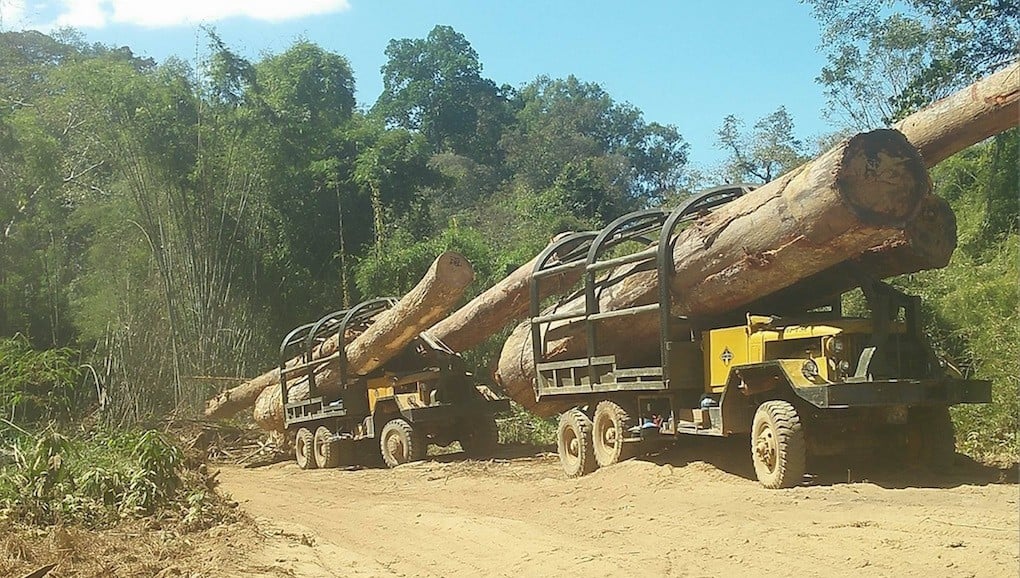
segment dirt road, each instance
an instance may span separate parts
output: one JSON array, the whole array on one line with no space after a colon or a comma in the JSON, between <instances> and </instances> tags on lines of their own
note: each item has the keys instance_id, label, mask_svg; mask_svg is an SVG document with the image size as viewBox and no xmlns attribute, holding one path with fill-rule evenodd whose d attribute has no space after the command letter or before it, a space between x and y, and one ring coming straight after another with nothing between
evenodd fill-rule
<instances>
[{"instance_id":1,"label":"dirt road","mask_svg":"<svg viewBox=\"0 0 1020 578\"><path fill-rule=\"evenodd\" d=\"M626 576L1020 576L1017 470L1005 472L983 468L964 458L951 474L934 478L927 474L831 471L808 486L780 491L762 490L753 479L743 447L715 439L651 459L625 462L578 480L565 479L553 455L526 455L482 462L447 456L390 469L301 471L290 463L249 470L226 468L220 474L221 485L271 538L247 556L238 569L247 576Z\"/></svg>"}]
</instances>

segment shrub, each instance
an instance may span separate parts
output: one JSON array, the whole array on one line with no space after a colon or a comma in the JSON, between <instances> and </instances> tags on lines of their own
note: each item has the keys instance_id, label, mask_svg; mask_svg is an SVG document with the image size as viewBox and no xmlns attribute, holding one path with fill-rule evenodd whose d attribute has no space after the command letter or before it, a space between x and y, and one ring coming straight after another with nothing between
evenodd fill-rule
<instances>
[{"instance_id":1,"label":"shrub","mask_svg":"<svg viewBox=\"0 0 1020 578\"><path fill-rule=\"evenodd\" d=\"M0 401L7 414L7 419L23 423L32 423L51 420L65 422L80 414L82 407L88 404L92 392L83 386L82 372L74 361L78 353L67 348L38 351L32 348L27 338L19 334L12 337L0 340Z\"/></svg>"}]
</instances>

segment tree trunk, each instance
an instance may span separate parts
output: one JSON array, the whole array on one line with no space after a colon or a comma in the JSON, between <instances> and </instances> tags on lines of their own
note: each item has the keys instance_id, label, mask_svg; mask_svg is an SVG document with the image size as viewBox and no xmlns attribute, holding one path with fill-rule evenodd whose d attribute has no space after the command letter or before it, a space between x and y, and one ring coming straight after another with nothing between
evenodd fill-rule
<instances>
[{"instance_id":1,"label":"tree trunk","mask_svg":"<svg viewBox=\"0 0 1020 578\"><path fill-rule=\"evenodd\" d=\"M927 166L931 167L960 151L989 137L1016 126L1020 123L1020 63L1014 63L1008 67L977 82L907 117L895 125L920 152Z\"/></svg>"},{"instance_id":2,"label":"tree trunk","mask_svg":"<svg viewBox=\"0 0 1020 578\"><path fill-rule=\"evenodd\" d=\"M880 130L855 136L811 162L699 219L677 234L672 243L674 272L671 282L673 314L695 317L709 317L727 313L764 295L770 295L802 279L892 240L918 212L931 184L919 154L898 131ZM532 384L534 369L529 323L519 324L504 345L497 371L497 381L521 404L541 415L555 412L560 404L540 404L535 402ZM658 328L655 314L603 320L598 327L600 348L597 353L616 353L619 364L636 361L656 343ZM655 303L658 297L657 272L640 269L642 265L627 265L613 270L595 293L602 311ZM545 334L549 359L575 357L586 349L583 323L552 323ZM556 312L584 310L583 295L554 308Z\"/></svg>"},{"instance_id":3,"label":"tree trunk","mask_svg":"<svg viewBox=\"0 0 1020 578\"><path fill-rule=\"evenodd\" d=\"M243 410L252 407L256 399L265 388L279 385L279 368L277 367L259 376L218 394L214 398L207 400L204 414L207 419L226 419ZM330 356L336 352L339 344L339 336L334 336L315 347L312 357L316 359ZM295 366L302 360L299 356L285 362L285 366L289 368Z\"/></svg>"},{"instance_id":4,"label":"tree trunk","mask_svg":"<svg viewBox=\"0 0 1020 578\"><path fill-rule=\"evenodd\" d=\"M880 246L870 248L862 254L814 274L790 286L747 305L746 310L753 313L782 315L829 304L843 293L869 279L877 280L947 266L956 245L956 222L954 214L946 201L935 195L925 195L918 216Z\"/></svg>"},{"instance_id":5,"label":"tree trunk","mask_svg":"<svg viewBox=\"0 0 1020 578\"><path fill-rule=\"evenodd\" d=\"M398 352L423 330L442 318L456 302L473 279L473 271L469 263L459 254L448 252L437 258L418 285L392 308L384 312L360 335L347 334L348 344L345 351L349 371L357 375L371 372ZM279 400L279 367L267 372L207 401L205 416L215 419L225 418L252 406L264 390L275 390ZM333 336L313 349L312 359L320 359L335 354L339 345L339 336ZM293 367L301 361L299 357L286 361L286 367ZM328 368L323 367L316 370L322 372ZM322 379L317 372L317 383ZM307 383L304 391L307 396Z\"/></svg>"},{"instance_id":6,"label":"tree trunk","mask_svg":"<svg viewBox=\"0 0 1020 578\"><path fill-rule=\"evenodd\" d=\"M437 258L420 282L392 308L381 313L367 329L346 346L347 373L351 375L364 375L376 370L400 352L423 331L444 317L456 303L473 279L473 271L466 259L456 253L447 252ZM253 414L255 422L264 430L282 430L284 426L281 388L278 379L276 383L264 389L257 397ZM315 368L316 385L320 393L327 394L336 393L340 387L339 363L335 360ZM288 401L308 399L308 379L296 379L288 388Z\"/></svg>"},{"instance_id":7,"label":"tree trunk","mask_svg":"<svg viewBox=\"0 0 1020 578\"><path fill-rule=\"evenodd\" d=\"M520 320L528 315L530 304L530 286L533 270L538 257L538 256L518 268L507 277L475 298L428 330L429 335L440 340L453 350L459 352L468 351L512 322ZM540 286L540 299L566 292L581 278L582 270L577 269L544 278Z\"/></svg>"}]
</instances>

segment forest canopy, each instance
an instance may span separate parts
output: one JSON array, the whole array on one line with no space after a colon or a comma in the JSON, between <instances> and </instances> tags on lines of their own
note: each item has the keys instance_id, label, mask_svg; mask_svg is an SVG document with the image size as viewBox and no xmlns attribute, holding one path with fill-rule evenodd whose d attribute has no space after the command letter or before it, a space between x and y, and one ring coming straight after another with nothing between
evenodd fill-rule
<instances>
[{"instance_id":1,"label":"forest canopy","mask_svg":"<svg viewBox=\"0 0 1020 578\"><path fill-rule=\"evenodd\" d=\"M719 145L729 157L722 167L692 167L681 127L649 121L634 105L616 100L598 82L540 76L516 88L489 78L468 39L449 26L437 26L424 38L394 39L386 47L382 93L374 104L357 106L355 72L346 58L305 40L254 61L242 57L210 30L199 63L141 58L129 48L90 44L69 30L49 36L35 31L0 33L0 338L18 340L1 351L58 349L67 368L45 380L57 380L64 399L90 397L113 423L129 423L178 408L191 410L221 387L274 365L279 339L288 329L369 297L400 294L411 287L440 250L457 249L476 266L475 294L530 258L559 231L596 229L631 209L675 203L697 189L724 181L767 182L818 152L794 136L794 121L783 107L763 119L720 118ZM1017 323L1017 135L1015 130L963 152L934 170L937 192L950 201L960 220L960 249L949 268L896 281L927 298L929 330L938 347L970 374L996 380L997 399L1014 413L972 414L973 431L995 430L989 443L1016 453ZM864 5L812 1L831 60L819 78L844 120L837 133L896 119L1017 56L1016 45L1000 45L999 13L964 25L965 13L939 11L945 2L910 2L911 14L942 17L892 20ZM885 68L857 69L875 49L894 55ZM494 347L482 347L472 361L488 366ZM3 385L6 407L25 411ZM981 309L959 306L980 298ZM866 30L860 12L877 24ZM66 400L53 414L67 414Z\"/></svg>"}]
</instances>

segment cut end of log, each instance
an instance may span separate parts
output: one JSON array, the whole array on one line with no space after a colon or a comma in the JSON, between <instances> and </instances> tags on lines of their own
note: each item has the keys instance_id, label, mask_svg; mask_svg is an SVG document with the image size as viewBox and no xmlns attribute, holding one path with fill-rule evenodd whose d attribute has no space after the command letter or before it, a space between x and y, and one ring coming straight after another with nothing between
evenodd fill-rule
<instances>
[{"instance_id":1,"label":"cut end of log","mask_svg":"<svg viewBox=\"0 0 1020 578\"><path fill-rule=\"evenodd\" d=\"M471 265L461 254L451 251L447 251L439 256L433 263L433 267L436 277L442 279L447 286L454 290L461 291L469 285L474 279L474 273Z\"/></svg>"},{"instance_id":2,"label":"cut end of log","mask_svg":"<svg viewBox=\"0 0 1020 578\"><path fill-rule=\"evenodd\" d=\"M931 182L920 154L901 132L890 129L882 129L853 136L845 146L840 170L836 182L839 192L852 212L865 224L876 226L900 226L915 216L920 202L931 190Z\"/></svg>"}]
</instances>

